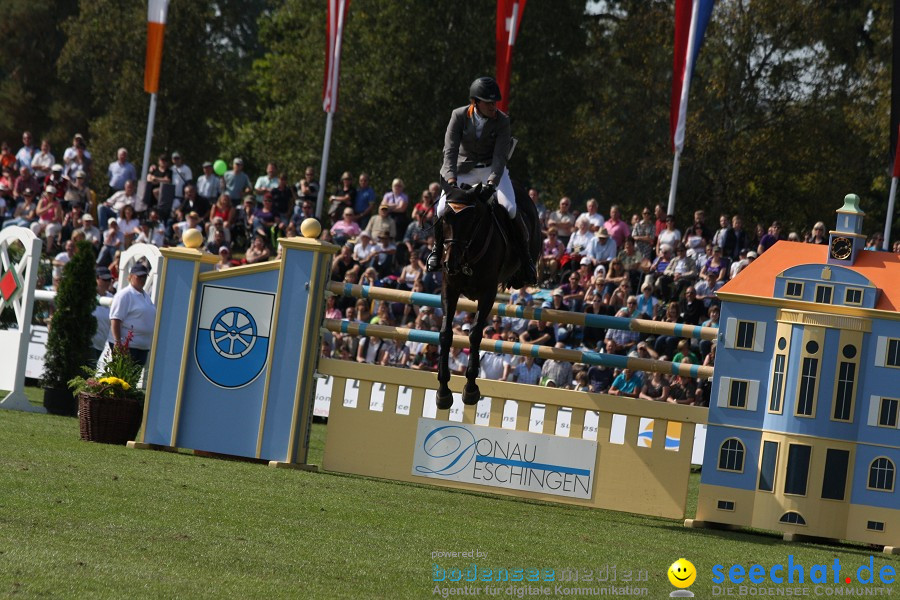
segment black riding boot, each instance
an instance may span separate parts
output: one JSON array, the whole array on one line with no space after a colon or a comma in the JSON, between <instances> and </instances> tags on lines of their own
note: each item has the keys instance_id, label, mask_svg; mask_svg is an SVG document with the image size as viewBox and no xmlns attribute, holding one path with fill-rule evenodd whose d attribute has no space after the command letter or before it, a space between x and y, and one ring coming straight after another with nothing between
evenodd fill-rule
<instances>
[{"instance_id":1,"label":"black riding boot","mask_svg":"<svg viewBox=\"0 0 900 600\"><path fill-rule=\"evenodd\" d=\"M522 250L520 254L523 258L522 265L519 270L519 274L523 280L524 285L533 285L537 283L537 275L535 265L530 254L529 247L530 236L520 212L513 220L514 225L512 231L514 239L513 246Z\"/></svg>"},{"instance_id":2,"label":"black riding boot","mask_svg":"<svg viewBox=\"0 0 900 600\"><path fill-rule=\"evenodd\" d=\"M441 263L443 252L443 224L440 220L436 220L433 228L434 242L431 252L428 257L426 263L426 270L429 272L436 272L441 270Z\"/></svg>"}]
</instances>

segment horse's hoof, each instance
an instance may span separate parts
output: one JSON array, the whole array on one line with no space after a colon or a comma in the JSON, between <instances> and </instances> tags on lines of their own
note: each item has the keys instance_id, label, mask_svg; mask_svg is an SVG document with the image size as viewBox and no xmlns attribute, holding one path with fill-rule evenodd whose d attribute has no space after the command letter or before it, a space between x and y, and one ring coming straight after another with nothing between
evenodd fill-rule
<instances>
[{"instance_id":1,"label":"horse's hoof","mask_svg":"<svg viewBox=\"0 0 900 600\"><path fill-rule=\"evenodd\" d=\"M462 400L465 405L474 405L478 403L481 398L480 389L475 385L473 389L469 389L468 386L464 388L462 396Z\"/></svg>"},{"instance_id":2,"label":"horse's hoof","mask_svg":"<svg viewBox=\"0 0 900 600\"><path fill-rule=\"evenodd\" d=\"M446 410L450 409L453 403L453 398L452 393L448 391L445 395L438 391L436 404L438 410Z\"/></svg>"}]
</instances>

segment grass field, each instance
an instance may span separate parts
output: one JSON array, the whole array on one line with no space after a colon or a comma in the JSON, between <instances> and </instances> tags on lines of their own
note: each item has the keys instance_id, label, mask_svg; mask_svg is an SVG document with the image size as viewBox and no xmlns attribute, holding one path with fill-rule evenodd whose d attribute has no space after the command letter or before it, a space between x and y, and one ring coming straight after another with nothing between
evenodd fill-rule
<instances>
[{"instance_id":1,"label":"grass field","mask_svg":"<svg viewBox=\"0 0 900 600\"><path fill-rule=\"evenodd\" d=\"M435 598L434 564L448 571L453 567L557 569L617 570L617 586L647 587L648 597L665 598L673 589L666 576L666 568L681 555L695 563L699 575L691 590L699 597L710 597L712 565L786 564L789 553L803 565L833 564L835 559L855 571L873 551L863 546L832 546L808 543L788 544L775 535L684 529L679 522L620 513L568 507L333 474L274 469L259 464L197 457L189 454L133 450L79 441L77 419L0 410L0 596L36 598ZM314 426L311 462L321 463L326 426ZM484 553L482 558L431 559L434 551L473 551ZM622 582L625 570L646 570L647 582ZM875 565L900 566L898 558L875 553ZM694 512L698 475L693 476L689 514ZM458 590L461 583L440 583Z\"/></svg>"}]
</instances>

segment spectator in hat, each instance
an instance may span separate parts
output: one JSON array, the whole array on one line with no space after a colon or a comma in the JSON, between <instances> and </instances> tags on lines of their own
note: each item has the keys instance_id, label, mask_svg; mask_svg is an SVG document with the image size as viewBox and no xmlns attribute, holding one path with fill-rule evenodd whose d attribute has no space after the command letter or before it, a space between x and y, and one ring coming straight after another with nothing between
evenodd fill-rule
<instances>
[{"instance_id":1,"label":"spectator in hat","mask_svg":"<svg viewBox=\"0 0 900 600\"><path fill-rule=\"evenodd\" d=\"M155 323L156 309L144 288L149 274L149 269L143 262L136 262L131 268L129 274L129 285L118 291L114 297L110 309L110 331L108 341L111 346L127 343L129 353L134 360L141 365L145 366L151 343Z\"/></svg>"},{"instance_id":2,"label":"spectator in hat","mask_svg":"<svg viewBox=\"0 0 900 600\"><path fill-rule=\"evenodd\" d=\"M612 238L608 229L605 226L597 231L595 243L589 248L590 256L595 264L602 264L605 266L618 255L616 242Z\"/></svg>"},{"instance_id":3,"label":"spectator in hat","mask_svg":"<svg viewBox=\"0 0 900 600\"><path fill-rule=\"evenodd\" d=\"M76 229L74 233L80 232L84 235L85 239L91 243L95 253L99 252L102 242L102 234L95 224L93 216L89 213L82 215L81 222L81 227Z\"/></svg>"},{"instance_id":4,"label":"spectator in hat","mask_svg":"<svg viewBox=\"0 0 900 600\"><path fill-rule=\"evenodd\" d=\"M50 168L50 173L43 180L43 186L45 190L49 187L54 187L57 199L63 202L68 185L68 181L62 176L63 167L58 164L53 164Z\"/></svg>"},{"instance_id":5,"label":"spectator in hat","mask_svg":"<svg viewBox=\"0 0 900 600\"><path fill-rule=\"evenodd\" d=\"M87 184L85 171L80 170L76 172L72 178L67 180L67 186L63 200L68 206L78 206L85 212L90 212L93 202L93 198L92 193Z\"/></svg>"},{"instance_id":6,"label":"spectator in hat","mask_svg":"<svg viewBox=\"0 0 900 600\"><path fill-rule=\"evenodd\" d=\"M394 256L397 251L397 246L393 243L393 239L388 229L382 229L379 233L372 265L382 278L393 274L394 264Z\"/></svg>"},{"instance_id":7,"label":"spectator in hat","mask_svg":"<svg viewBox=\"0 0 900 600\"><path fill-rule=\"evenodd\" d=\"M93 312L97 326L95 333L91 340L90 357L90 365L95 367L106 345L109 336L110 324L110 307L99 303L99 301ZM110 298L114 296L110 291L113 278L108 268L104 267L96 267L96 282L97 296L101 298Z\"/></svg>"},{"instance_id":8,"label":"spectator in hat","mask_svg":"<svg viewBox=\"0 0 900 600\"><path fill-rule=\"evenodd\" d=\"M86 141L83 135L79 133L74 134L71 146L64 151L63 160L64 164L68 165L74 160L81 150L81 155L89 161L92 159L92 155L87 149Z\"/></svg>"},{"instance_id":9,"label":"spectator in hat","mask_svg":"<svg viewBox=\"0 0 900 600\"><path fill-rule=\"evenodd\" d=\"M244 163L241 158L237 157L233 161L233 169L224 173L224 189L231 199L233 203L239 202L245 194L252 193L252 187L251 182L248 176L244 171Z\"/></svg>"},{"instance_id":10,"label":"spectator in hat","mask_svg":"<svg viewBox=\"0 0 900 600\"><path fill-rule=\"evenodd\" d=\"M38 219L36 211L37 207L34 191L30 188L25 188L23 196L23 200L14 205L11 219L7 219L3 224L3 228L14 226L28 227Z\"/></svg>"},{"instance_id":11,"label":"spectator in hat","mask_svg":"<svg viewBox=\"0 0 900 600\"><path fill-rule=\"evenodd\" d=\"M382 202L376 215L371 218L366 226L366 230L373 236L385 229L389 231L391 239L396 239L397 233L396 224L390 215L390 206Z\"/></svg>"},{"instance_id":12,"label":"spectator in hat","mask_svg":"<svg viewBox=\"0 0 900 600\"><path fill-rule=\"evenodd\" d=\"M207 161L202 164L202 170L203 174L199 176L196 182L196 188L197 196L203 200L205 200L208 205L212 206L220 195L224 192L224 182L222 178L215 174L212 163Z\"/></svg>"},{"instance_id":13,"label":"spectator in hat","mask_svg":"<svg viewBox=\"0 0 900 600\"><path fill-rule=\"evenodd\" d=\"M176 151L171 154L172 163L171 166L171 181L175 187L174 192L174 196L175 200L183 200L185 187L193 182L193 174L191 168L185 163L181 154Z\"/></svg>"},{"instance_id":14,"label":"spectator in hat","mask_svg":"<svg viewBox=\"0 0 900 600\"><path fill-rule=\"evenodd\" d=\"M232 266L231 259L231 253L226 245L221 245L218 250L217 253L219 257L219 261L215 265L215 269L218 271L224 270L229 268Z\"/></svg>"}]
</instances>

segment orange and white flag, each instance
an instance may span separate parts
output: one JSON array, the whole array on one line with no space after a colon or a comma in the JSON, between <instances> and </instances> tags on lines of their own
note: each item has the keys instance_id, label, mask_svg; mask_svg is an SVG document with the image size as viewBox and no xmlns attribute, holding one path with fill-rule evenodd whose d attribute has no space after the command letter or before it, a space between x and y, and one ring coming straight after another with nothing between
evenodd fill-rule
<instances>
[{"instance_id":1,"label":"orange and white flag","mask_svg":"<svg viewBox=\"0 0 900 600\"><path fill-rule=\"evenodd\" d=\"M152 94L157 93L158 89L162 55L164 34L169 0L148 0L148 15L147 46L145 64L145 74L144 83L145 91Z\"/></svg>"}]
</instances>

